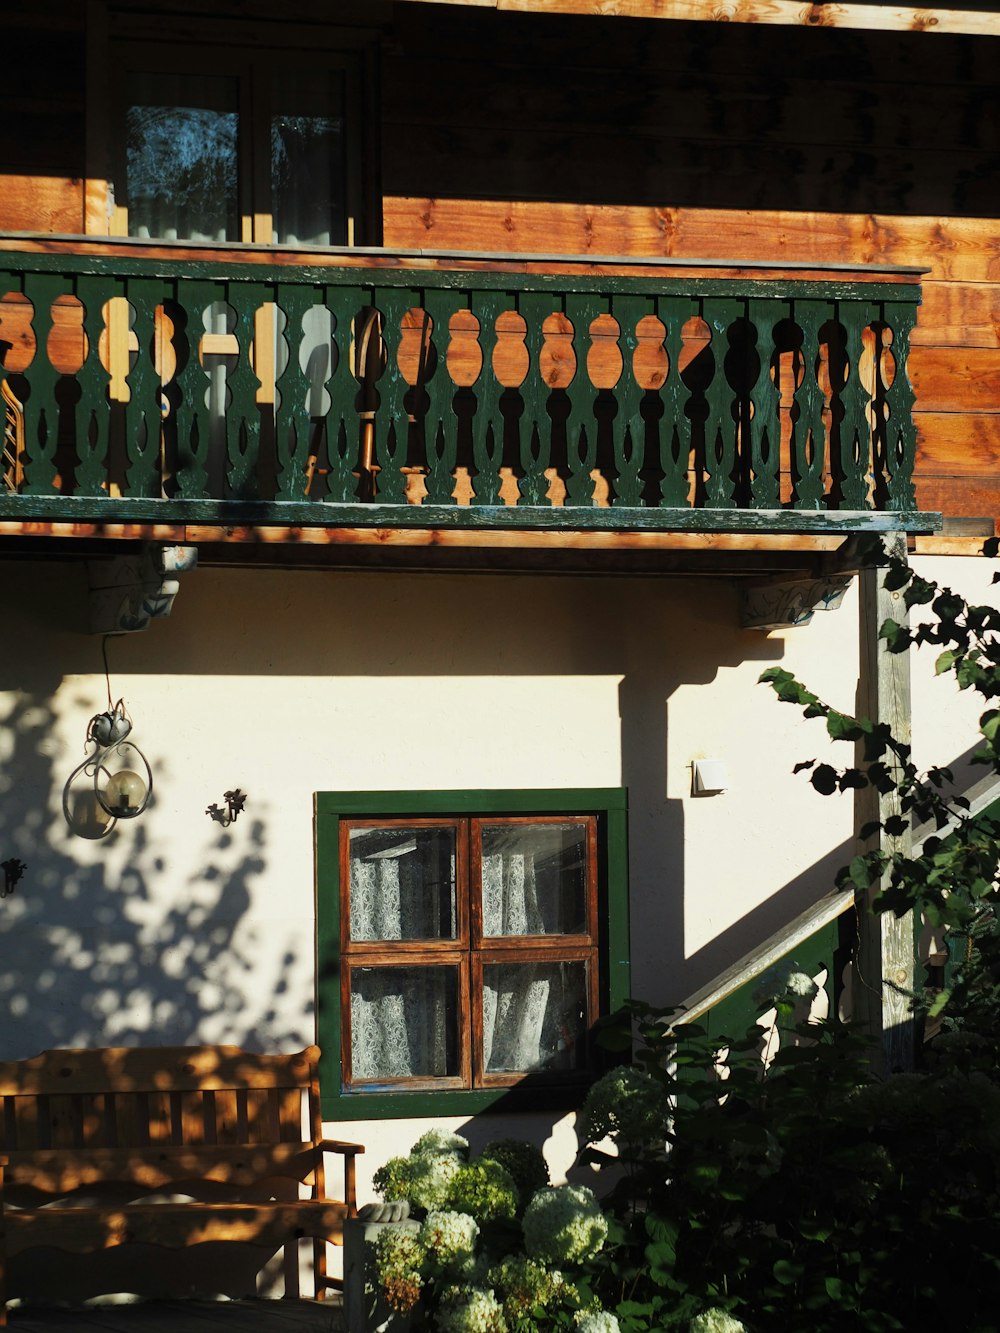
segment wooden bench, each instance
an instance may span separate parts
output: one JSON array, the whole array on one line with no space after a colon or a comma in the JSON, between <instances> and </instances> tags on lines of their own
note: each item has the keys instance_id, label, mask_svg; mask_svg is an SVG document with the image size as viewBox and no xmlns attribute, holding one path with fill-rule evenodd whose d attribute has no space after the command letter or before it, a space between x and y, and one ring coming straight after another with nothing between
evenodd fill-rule
<instances>
[{"instance_id":1,"label":"wooden bench","mask_svg":"<svg viewBox=\"0 0 1000 1333\"><path fill-rule=\"evenodd\" d=\"M0 1323L6 1324L7 1285L6 1261L38 1245L83 1254L132 1242L179 1248L223 1240L284 1251L286 1286L298 1293L298 1238L312 1238L316 1299L341 1282L326 1273L326 1243L342 1244L344 1219L356 1213L354 1158L361 1145L322 1139L317 1071L318 1047L287 1055L253 1055L233 1046L51 1050L28 1060L0 1064ZM344 1169L343 1200L325 1198L325 1154L340 1154Z\"/></svg>"}]
</instances>

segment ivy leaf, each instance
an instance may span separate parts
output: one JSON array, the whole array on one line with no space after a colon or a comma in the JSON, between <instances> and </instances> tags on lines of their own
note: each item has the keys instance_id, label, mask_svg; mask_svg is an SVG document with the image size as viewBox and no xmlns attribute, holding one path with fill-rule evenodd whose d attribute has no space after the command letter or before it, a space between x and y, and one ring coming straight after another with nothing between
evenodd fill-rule
<instances>
[{"instance_id":1,"label":"ivy leaf","mask_svg":"<svg viewBox=\"0 0 1000 1333\"><path fill-rule=\"evenodd\" d=\"M783 1258L776 1261L772 1270L778 1282L787 1286L793 1285L804 1275L805 1267L802 1263Z\"/></svg>"},{"instance_id":2,"label":"ivy leaf","mask_svg":"<svg viewBox=\"0 0 1000 1333\"><path fill-rule=\"evenodd\" d=\"M949 649L939 655L935 663L935 674L940 675L951 668L956 661L961 657L960 653L954 650Z\"/></svg>"},{"instance_id":3,"label":"ivy leaf","mask_svg":"<svg viewBox=\"0 0 1000 1333\"><path fill-rule=\"evenodd\" d=\"M890 652L895 653L905 651L911 642L911 633L906 627L899 624L892 618L885 620L879 631L879 638L885 640Z\"/></svg>"},{"instance_id":4,"label":"ivy leaf","mask_svg":"<svg viewBox=\"0 0 1000 1333\"><path fill-rule=\"evenodd\" d=\"M890 565L883 578L883 586L888 590L893 591L903 588L913 578L913 571L907 562L894 560Z\"/></svg>"},{"instance_id":5,"label":"ivy leaf","mask_svg":"<svg viewBox=\"0 0 1000 1333\"><path fill-rule=\"evenodd\" d=\"M854 719L831 709L827 715L827 732L833 740L858 740L862 734L862 729Z\"/></svg>"}]
</instances>

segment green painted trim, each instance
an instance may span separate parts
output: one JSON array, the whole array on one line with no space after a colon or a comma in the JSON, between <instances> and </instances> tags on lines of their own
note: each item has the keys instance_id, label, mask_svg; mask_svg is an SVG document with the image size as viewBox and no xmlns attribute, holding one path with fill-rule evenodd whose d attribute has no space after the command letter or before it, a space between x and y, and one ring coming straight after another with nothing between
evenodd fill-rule
<instances>
[{"instance_id":1,"label":"green painted trim","mask_svg":"<svg viewBox=\"0 0 1000 1333\"><path fill-rule=\"evenodd\" d=\"M595 814L599 816L599 852L604 863L602 941L606 972L602 980L602 1008L609 1012L619 1007L630 995L628 853L627 842L627 793L624 788L508 789L358 792L316 792L314 799L314 826L316 857L317 1021L323 1118L331 1121L446 1115L472 1115L487 1110L571 1109L581 1103L587 1085L526 1083L523 1087L462 1091L398 1093L380 1092L344 1094L341 1090L340 919L339 818L357 816L548 814Z\"/></svg>"},{"instance_id":2,"label":"green painted trim","mask_svg":"<svg viewBox=\"0 0 1000 1333\"><path fill-rule=\"evenodd\" d=\"M8 494L0 496L0 519L28 522L41 521L73 523L208 525L235 527L256 526L490 530L628 531L803 534L904 531L914 533L940 532L942 515L922 511L722 510L664 507L600 507L532 505L390 505L304 501L249 502L176 498L168 499L114 498L80 496Z\"/></svg>"},{"instance_id":3,"label":"green painted trim","mask_svg":"<svg viewBox=\"0 0 1000 1333\"><path fill-rule=\"evenodd\" d=\"M798 278L766 279L750 277L714 278L568 273L539 274L478 268L428 269L392 266L397 254L386 254L386 267L342 267L310 264L276 265L239 263L221 259L147 257L124 255L51 253L0 251L0 272L57 273L71 275L139 276L172 280L179 278L221 280L235 282L362 286L376 288L495 290L566 293L583 292L688 295L742 299L763 298L909 302L918 305L921 299L919 284L833 278L812 280ZM580 256L575 263L589 263L587 256Z\"/></svg>"},{"instance_id":4,"label":"green painted trim","mask_svg":"<svg viewBox=\"0 0 1000 1333\"><path fill-rule=\"evenodd\" d=\"M835 962L840 944L840 918L836 918L824 925L806 940L799 942L766 968L764 975L777 969L787 960L796 962L798 968L812 976L825 967L830 973L827 983L831 1000L831 1012L835 1012L839 989L839 980L835 975ZM762 982L759 974L728 996L697 1021L712 1035L737 1040L752 1026L767 1007L753 997Z\"/></svg>"}]
</instances>

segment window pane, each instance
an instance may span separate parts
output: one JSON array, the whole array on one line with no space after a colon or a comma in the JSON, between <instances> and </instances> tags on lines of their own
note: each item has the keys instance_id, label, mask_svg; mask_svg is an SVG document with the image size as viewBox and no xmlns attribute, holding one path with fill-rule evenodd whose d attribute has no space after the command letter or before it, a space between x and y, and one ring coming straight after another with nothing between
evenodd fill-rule
<instances>
[{"instance_id":1,"label":"window pane","mask_svg":"<svg viewBox=\"0 0 1000 1333\"><path fill-rule=\"evenodd\" d=\"M584 1040L587 1028L587 965L584 961L488 964L483 967L483 1056L486 1073L519 1072L534 1070L572 1070L584 1067L586 1057Z\"/></svg>"},{"instance_id":2,"label":"window pane","mask_svg":"<svg viewBox=\"0 0 1000 1333\"><path fill-rule=\"evenodd\" d=\"M367 1082L409 1077L448 1077L460 1075L458 1024L458 969L452 966L353 967L351 973L351 994L352 1080Z\"/></svg>"},{"instance_id":3,"label":"window pane","mask_svg":"<svg viewBox=\"0 0 1000 1333\"><path fill-rule=\"evenodd\" d=\"M271 170L273 243L325 245L347 243L345 185L344 104L343 77L334 71L310 71L300 68L275 72L272 79Z\"/></svg>"},{"instance_id":4,"label":"window pane","mask_svg":"<svg viewBox=\"0 0 1000 1333\"><path fill-rule=\"evenodd\" d=\"M578 822L561 824L516 824L482 826L483 934L487 936L574 934L586 933L586 827Z\"/></svg>"},{"instance_id":5,"label":"window pane","mask_svg":"<svg viewBox=\"0 0 1000 1333\"><path fill-rule=\"evenodd\" d=\"M350 830L350 937L352 941L455 939L457 931L455 876L455 828L397 826Z\"/></svg>"},{"instance_id":6,"label":"window pane","mask_svg":"<svg viewBox=\"0 0 1000 1333\"><path fill-rule=\"evenodd\" d=\"M132 72L128 76L126 118L126 177L130 235L170 239L238 240L238 83L234 77Z\"/></svg>"}]
</instances>

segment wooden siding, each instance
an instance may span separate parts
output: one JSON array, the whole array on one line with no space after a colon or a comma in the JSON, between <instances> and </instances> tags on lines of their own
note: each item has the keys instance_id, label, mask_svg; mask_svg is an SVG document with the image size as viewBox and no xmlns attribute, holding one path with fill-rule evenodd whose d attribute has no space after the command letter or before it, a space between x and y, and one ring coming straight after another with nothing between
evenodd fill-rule
<instances>
[{"instance_id":1,"label":"wooden siding","mask_svg":"<svg viewBox=\"0 0 1000 1333\"><path fill-rule=\"evenodd\" d=\"M78 233L83 230L84 127L85 117L85 6L73 0L34 0L29 6L5 5L3 17L5 56L3 78L0 82L0 122L4 127L3 150L0 160L0 224L4 229Z\"/></svg>"},{"instance_id":2,"label":"wooden siding","mask_svg":"<svg viewBox=\"0 0 1000 1333\"><path fill-rule=\"evenodd\" d=\"M1000 87L995 76L997 44L966 37L800 30L714 24L630 22L450 7L445 28L434 6L398 6L394 31L384 50L383 177L386 245L764 261L917 264L929 267L909 364L917 396L917 504L955 516L994 516L1000 508L1000 233L996 184L1000 167ZM490 78L482 79L481 51L490 51Z\"/></svg>"},{"instance_id":3,"label":"wooden siding","mask_svg":"<svg viewBox=\"0 0 1000 1333\"><path fill-rule=\"evenodd\" d=\"M917 395L917 505L957 516L989 516L1000 510L1000 232L996 184L1000 170L1000 84L995 77L998 42L978 36L851 30L825 26L826 9L818 31L760 23L620 21L583 13L515 13L490 4L401 4L338 9L338 21L383 24L379 93L381 205L387 247L819 263L926 265L929 269L909 364ZM119 32L136 0L81 5L71 0L39 0L5 18L13 50L0 96L5 125L0 228L64 234L84 231L88 172L98 171L103 33ZM262 1L214 0L213 21L239 21L241 35L271 33ZM314 0L291 0L284 17L310 23L325 19ZM195 0L170 0L160 11L205 15ZM91 229L102 221L93 198L87 204ZM90 45L90 103L86 107L87 41Z\"/></svg>"}]
</instances>

